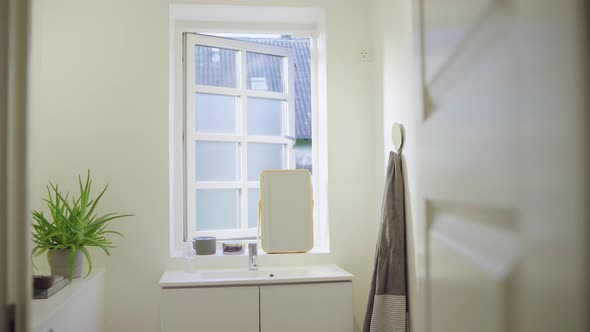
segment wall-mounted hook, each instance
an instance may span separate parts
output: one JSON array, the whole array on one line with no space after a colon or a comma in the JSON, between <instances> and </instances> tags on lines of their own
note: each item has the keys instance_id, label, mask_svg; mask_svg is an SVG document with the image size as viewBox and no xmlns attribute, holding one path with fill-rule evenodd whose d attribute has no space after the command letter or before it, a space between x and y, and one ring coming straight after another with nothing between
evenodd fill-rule
<instances>
[{"instance_id":1,"label":"wall-mounted hook","mask_svg":"<svg viewBox=\"0 0 590 332\"><path fill-rule=\"evenodd\" d=\"M392 126L392 141L394 148L398 154L401 154L404 144L405 138L404 133L405 135L404 126L398 123L394 123Z\"/></svg>"}]
</instances>

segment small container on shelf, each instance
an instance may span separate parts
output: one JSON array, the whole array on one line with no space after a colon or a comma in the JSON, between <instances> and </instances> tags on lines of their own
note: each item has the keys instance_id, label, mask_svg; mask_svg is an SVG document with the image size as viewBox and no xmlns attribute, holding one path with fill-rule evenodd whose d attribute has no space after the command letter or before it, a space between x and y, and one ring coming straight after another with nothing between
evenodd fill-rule
<instances>
[{"instance_id":1,"label":"small container on shelf","mask_svg":"<svg viewBox=\"0 0 590 332\"><path fill-rule=\"evenodd\" d=\"M58 276L33 275L33 289L42 291L51 288L55 283L60 281L64 277Z\"/></svg>"},{"instance_id":2,"label":"small container on shelf","mask_svg":"<svg viewBox=\"0 0 590 332\"><path fill-rule=\"evenodd\" d=\"M193 247L196 251L196 255L214 255L216 252L217 238L210 236L202 236L193 238Z\"/></svg>"},{"instance_id":3,"label":"small container on shelf","mask_svg":"<svg viewBox=\"0 0 590 332\"><path fill-rule=\"evenodd\" d=\"M243 242L241 241L225 241L222 243L223 253L225 255L238 255L243 253L244 251Z\"/></svg>"},{"instance_id":4,"label":"small container on shelf","mask_svg":"<svg viewBox=\"0 0 590 332\"><path fill-rule=\"evenodd\" d=\"M33 276L33 299L45 299L49 298L69 284L71 282L69 278L60 276Z\"/></svg>"}]
</instances>

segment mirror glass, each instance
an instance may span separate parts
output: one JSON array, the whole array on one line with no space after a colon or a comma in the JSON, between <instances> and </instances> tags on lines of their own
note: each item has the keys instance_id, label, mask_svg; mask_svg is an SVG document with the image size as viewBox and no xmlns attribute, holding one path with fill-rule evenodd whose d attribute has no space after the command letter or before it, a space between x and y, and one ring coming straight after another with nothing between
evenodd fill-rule
<instances>
[{"instance_id":1,"label":"mirror glass","mask_svg":"<svg viewBox=\"0 0 590 332\"><path fill-rule=\"evenodd\" d=\"M259 230L261 237L261 248L268 253L298 253L311 251L313 244L313 207L311 174L306 170L264 170L260 177L260 210L259 214L260 222Z\"/></svg>"}]
</instances>

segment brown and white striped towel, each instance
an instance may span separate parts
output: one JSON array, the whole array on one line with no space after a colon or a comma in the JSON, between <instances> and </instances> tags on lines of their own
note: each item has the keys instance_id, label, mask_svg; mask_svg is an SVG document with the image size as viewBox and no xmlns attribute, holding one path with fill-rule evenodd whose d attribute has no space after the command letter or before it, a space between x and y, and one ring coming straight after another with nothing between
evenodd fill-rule
<instances>
[{"instance_id":1,"label":"brown and white striped towel","mask_svg":"<svg viewBox=\"0 0 590 332\"><path fill-rule=\"evenodd\" d=\"M381 223L376 251L375 263L366 316L364 323L363 332L406 332L408 328L408 316L406 270L405 216L404 193L404 188L401 157L392 150L389 157L383 201L382 206Z\"/></svg>"}]
</instances>

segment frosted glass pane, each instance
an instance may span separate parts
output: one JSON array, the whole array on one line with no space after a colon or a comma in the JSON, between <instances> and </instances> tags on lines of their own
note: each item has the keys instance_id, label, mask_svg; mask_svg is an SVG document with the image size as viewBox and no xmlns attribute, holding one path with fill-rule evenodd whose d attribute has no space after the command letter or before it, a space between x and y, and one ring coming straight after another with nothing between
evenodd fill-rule
<instances>
[{"instance_id":1,"label":"frosted glass pane","mask_svg":"<svg viewBox=\"0 0 590 332\"><path fill-rule=\"evenodd\" d=\"M236 88L238 80L237 77L237 64L236 59L237 55L237 51L228 49L210 47L197 45L195 49L195 70L196 84L223 87Z\"/></svg>"},{"instance_id":2,"label":"frosted glass pane","mask_svg":"<svg viewBox=\"0 0 590 332\"><path fill-rule=\"evenodd\" d=\"M279 100L258 98L248 98L247 107L247 118L248 124L247 129L249 135L278 136L282 136L283 106L283 101Z\"/></svg>"},{"instance_id":3,"label":"frosted glass pane","mask_svg":"<svg viewBox=\"0 0 590 332\"><path fill-rule=\"evenodd\" d=\"M251 90L257 90L277 92L284 92L284 58L279 56L247 52L247 87Z\"/></svg>"},{"instance_id":4,"label":"frosted glass pane","mask_svg":"<svg viewBox=\"0 0 590 332\"><path fill-rule=\"evenodd\" d=\"M196 144L196 181L234 181L238 180L238 144L229 142L216 142L198 141Z\"/></svg>"},{"instance_id":5,"label":"frosted glass pane","mask_svg":"<svg viewBox=\"0 0 590 332\"><path fill-rule=\"evenodd\" d=\"M232 96L196 93L195 98L195 128L198 133L215 133L232 134L236 133L236 113L237 97Z\"/></svg>"},{"instance_id":6,"label":"frosted glass pane","mask_svg":"<svg viewBox=\"0 0 590 332\"><path fill-rule=\"evenodd\" d=\"M248 226L249 228L253 228L257 227L258 223L258 219L259 197L259 189L249 189L248 192Z\"/></svg>"},{"instance_id":7,"label":"frosted glass pane","mask_svg":"<svg viewBox=\"0 0 590 332\"><path fill-rule=\"evenodd\" d=\"M283 169L283 144L277 144L255 143L250 143L248 146L248 181L258 181L261 171L268 169Z\"/></svg>"},{"instance_id":8,"label":"frosted glass pane","mask_svg":"<svg viewBox=\"0 0 590 332\"><path fill-rule=\"evenodd\" d=\"M196 190L196 231L230 229L237 228L239 224L238 220L239 212L239 191L234 189L215 189L211 190Z\"/></svg>"}]
</instances>

